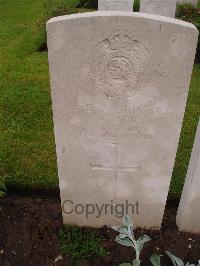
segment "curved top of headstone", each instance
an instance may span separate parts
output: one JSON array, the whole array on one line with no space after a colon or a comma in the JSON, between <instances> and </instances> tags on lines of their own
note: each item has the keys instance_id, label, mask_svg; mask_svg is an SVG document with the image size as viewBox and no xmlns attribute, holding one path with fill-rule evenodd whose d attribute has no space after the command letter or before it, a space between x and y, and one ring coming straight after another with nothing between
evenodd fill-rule
<instances>
[{"instance_id":1,"label":"curved top of headstone","mask_svg":"<svg viewBox=\"0 0 200 266\"><path fill-rule=\"evenodd\" d=\"M51 24L57 22L65 21L67 20L82 19L86 18L105 17L129 17L140 18L145 20L165 22L167 23L174 24L194 29L198 32L198 31L195 26L191 23L190 23L172 18L153 14L142 13L136 12L116 11L98 11L94 12L89 12L74 14L62 16L58 16L50 19L47 23L47 27Z\"/></svg>"}]
</instances>

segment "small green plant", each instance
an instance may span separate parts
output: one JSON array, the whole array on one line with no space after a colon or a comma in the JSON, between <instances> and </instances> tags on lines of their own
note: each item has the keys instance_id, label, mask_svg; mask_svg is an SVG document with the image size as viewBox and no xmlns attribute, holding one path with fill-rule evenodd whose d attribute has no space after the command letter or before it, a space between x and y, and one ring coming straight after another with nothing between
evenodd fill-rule
<instances>
[{"instance_id":1,"label":"small green plant","mask_svg":"<svg viewBox=\"0 0 200 266\"><path fill-rule=\"evenodd\" d=\"M134 1L133 10L135 12L139 12L140 8L140 0L136 0Z\"/></svg>"},{"instance_id":2,"label":"small green plant","mask_svg":"<svg viewBox=\"0 0 200 266\"><path fill-rule=\"evenodd\" d=\"M193 6L189 3L180 3L178 4L177 5L176 14L176 18L189 22L195 25L195 26L200 33L200 10L197 8ZM198 63L200 63L200 35L199 38L197 46L195 62Z\"/></svg>"},{"instance_id":3,"label":"small green plant","mask_svg":"<svg viewBox=\"0 0 200 266\"><path fill-rule=\"evenodd\" d=\"M44 0L43 7L44 5L44 13L42 17L37 21L37 26L40 33L39 35L37 49L40 52L47 51L47 41L46 26L46 22L50 19L57 16L68 15L77 13L81 12L85 12L92 11L91 6L92 8L94 4L95 6L95 1L91 0L92 1L78 0Z\"/></svg>"},{"instance_id":4,"label":"small green plant","mask_svg":"<svg viewBox=\"0 0 200 266\"><path fill-rule=\"evenodd\" d=\"M171 252L167 251L165 252L168 257L169 257L172 262L174 266L184 266L184 263L180 258L178 258L170 253ZM194 266L196 265L194 264L189 264L189 261L185 266ZM200 266L200 264L198 264L195 266Z\"/></svg>"},{"instance_id":5,"label":"small green plant","mask_svg":"<svg viewBox=\"0 0 200 266\"><path fill-rule=\"evenodd\" d=\"M40 39L38 40L39 44L37 50L41 52L47 50L47 41L46 26L46 22L50 19L57 16L67 15L75 13L79 12L78 11L75 7L76 6L76 2L74 1L56 0L44 0L44 5L43 3L44 9L44 16L37 21L37 26L40 33Z\"/></svg>"},{"instance_id":6,"label":"small green plant","mask_svg":"<svg viewBox=\"0 0 200 266\"><path fill-rule=\"evenodd\" d=\"M190 17L197 13L197 8L196 8L192 5L190 3L186 3L186 2L184 3L179 3L177 4L176 15L178 17L182 17L182 18L186 17Z\"/></svg>"},{"instance_id":7,"label":"small green plant","mask_svg":"<svg viewBox=\"0 0 200 266\"><path fill-rule=\"evenodd\" d=\"M153 266L161 266L161 256L154 254L153 254L150 259L151 262Z\"/></svg>"},{"instance_id":8,"label":"small green plant","mask_svg":"<svg viewBox=\"0 0 200 266\"><path fill-rule=\"evenodd\" d=\"M8 191L6 189L5 182L4 178L0 177L0 197L2 197L6 195L6 191Z\"/></svg>"},{"instance_id":9,"label":"small green plant","mask_svg":"<svg viewBox=\"0 0 200 266\"><path fill-rule=\"evenodd\" d=\"M77 1L77 7L86 8L90 8L97 9L98 5L98 0L81 0Z\"/></svg>"},{"instance_id":10,"label":"small green plant","mask_svg":"<svg viewBox=\"0 0 200 266\"><path fill-rule=\"evenodd\" d=\"M127 214L123 219L123 225L121 226L114 226L111 228L120 233L119 234L115 240L118 243L125 246L132 247L135 249L136 257L136 259L134 259L132 264L130 263L123 263L118 266L139 266L140 264L140 254L142 250L145 243L151 240L150 236L145 235L141 236L138 240L135 239L133 229L133 224L130 218ZM166 254L170 259L174 266L194 266L196 265L194 264L190 264L189 262L184 265L184 262L180 259L171 254L169 251L165 251ZM154 254L150 257L150 260L153 266L161 266L161 259L162 255L158 255ZM200 266L200 264L198 264L195 266Z\"/></svg>"},{"instance_id":11,"label":"small green plant","mask_svg":"<svg viewBox=\"0 0 200 266\"><path fill-rule=\"evenodd\" d=\"M145 235L141 236L137 241L135 238L133 230L133 224L131 221L130 217L127 215L123 218L123 225L121 226L113 226L112 229L118 232L119 232L119 234L116 238L115 241L120 244L126 246L133 247L135 250L136 255L136 259L133 260L133 262L132 266L139 266L140 264L140 254L145 243L151 240L151 239L149 236ZM124 263L119 266L131 266L131 264L129 263Z\"/></svg>"},{"instance_id":12,"label":"small green plant","mask_svg":"<svg viewBox=\"0 0 200 266\"><path fill-rule=\"evenodd\" d=\"M61 254L63 255L67 255L73 264L77 259L86 259L94 255L97 256L102 256L106 254L106 250L99 246L101 239L99 236L96 232L89 229L86 229L67 225L65 226L64 226L59 235L60 242L60 246Z\"/></svg>"}]
</instances>

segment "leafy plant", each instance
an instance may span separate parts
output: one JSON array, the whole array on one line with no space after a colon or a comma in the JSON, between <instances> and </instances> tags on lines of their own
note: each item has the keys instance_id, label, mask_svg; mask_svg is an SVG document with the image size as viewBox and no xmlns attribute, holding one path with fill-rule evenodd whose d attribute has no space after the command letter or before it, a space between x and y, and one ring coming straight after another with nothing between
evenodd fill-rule
<instances>
[{"instance_id":1,"label":"leafy plant","mask_svg":"<svg viewBox=\"0 0 200 266\"><path fill-rule=\"evenodd\" d=\"M43 6L44 4L44 14L42 18L37 21L37 25L40 33L40 40L37 41L41 44L38 45L38 51L42 51L47 50L47 41L46 26L46 22L50 19L57 16L67 15L75 13L79 12L78 11L75 7L77 2L76 1L56 0L45 0Z\"/></svg>"},{"instance_id":2,"label":"leafy plant","mask_svg":"<svg viewBox=\"0 0 200 266\"><path fill-rule=\"evenodd\" d=\"M192 25L193 23L199 32L200 32L200 10L197 8L193 6L189 3L179 3L178 5L177 3L176 18L192 23ZM196 63L200 63L200 36L199 34L199 38L197 46L196 56L195 61Z\"/></svg>"},{"instance_id":3,"label":"leafy plant","mask_svg":"<svg viewBox=\"0 0 200 266\"><path fill-rule=\"evenodd\" d=\"M77 2L77 7L79 7L84 8L82 7L87 8L91 8L96 9L98 6L98 0L81 0L77 1L78 3Z\"/></svg>"},{"instance_id":4,"label":"leafy plant","mask_svg":"<svg viewBox=\"0 0 200 266\"><path fill-rule=\"evenodd\" d=\"M92 11L92 9L85 9L87 8L91 8L92 6L92 1L94 2L93 0L89 1L81 0L44 0L44 5L43 3L44 8L44 12L43 17L38 20L37 22L37 26L39 30L40 34L40 38L38 40L38 46L37 51L41 52L46 51L47 51L47 41L46 26L46 22L50 19L57 16L68 15L77 13L81 12L85 12ZM91 1L91 5L89 4Z\"/></svg>"},{"instance_id":5,"label":"leafy plant","mask_svg":"<svg viewBox=\"0 0 200 266\"><path fill-rule=\"evenodd\" d=\"M1 176L0 183L0 197L6 196L5 195L7 190L5 185L5 181Z\"/></svg>"},{"instance_id":6,"label":"leafy plant","mask_svg":"<svg viewBox=\"0 0 200 266\"><path fill-rule=\"evenodd\" d=\"M75 262L78 259L86 259L93 255L100 256L102 256L106 254L106 250L99 246L101 239L97 233L96 232L89 229L80 228L72 226L66 225L61 231L59 235L60 242L60 246L61 254L63 255L67 255L71 261L71 262Z\"/></svg>"},{"instance_id":7,"label":"leafy plant","mask_svg":"<svg viewBox=\"0 0 200 266\"><path fill-rule=\"evenodd\" d=\"M169 257L172 262L174 266L184 266L184 263L181 259L173 255L168 251L165 252L168 257ZM195 264L189 264L189 261L185 266L195 266ZM200 264L197 264L197 266L200 266Z\"/></svg>"},{"instance_id":8,"label":"leafy plant","mask_svg":"<svg viewBox=\"0 0 200 266\"><path fill-rule=\"evenodd\" d=\"M181 17L190 17L197 12L197 8L196 8L192 5L189 3L177 3L176 16Z\"/></svg>"},{"instance_id":9,"label":"leafy plant","mask_svg":"<svg viewBox=\"0 0 200 266\"><path fill-rule=\"evenodd\" d=\"M161 257L161 256L154 254L153 254L150 259L151 262L153 266L161 266L161 259L160 261Z\"/></svg>"},{"instance_id":10,"label":"leafy plant","mask_svg":"<svg viewBox=\"0 0 200 266\"><path fill-rule=\"evenodd\" d=\"M116 238L115 241L120 244L126 246L132 247L135 249L136 257L136 258L133 262L132 266L139 266L140 264L140 254L142 250L145 243L151 240L151 239L149 236L145 235L141 236L137 241L135 238L133 230L133 224L131 221L130 217L127 215L123 218L123 225L121 226L113 226L112 229L118 232L119 232L119 234ZM119 266L131 266L131 264L129 263L124 263Z\"/></svg>"},{"instance_id":11,"label":"leafy plant","mask_svg":"<svg viewBox=\"0 0 200 266\"><path fill-rule=\"evenodd\" d=\"M140 8L140 0L136 0L134 1L133 10L135 12L139 12Z\"/></svg>"}]
</instances>

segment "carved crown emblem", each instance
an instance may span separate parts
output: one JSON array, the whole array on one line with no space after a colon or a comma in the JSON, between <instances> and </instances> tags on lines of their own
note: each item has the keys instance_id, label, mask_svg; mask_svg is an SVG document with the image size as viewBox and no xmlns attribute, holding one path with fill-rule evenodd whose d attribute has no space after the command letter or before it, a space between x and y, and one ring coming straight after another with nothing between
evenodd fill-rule
<instances>
[{"instance_id":1,"label":"carved crown emblem","mask_svg":"<svg viewBox=\"0 0 200 266\"><path fill-rule=\"evenodd\" d=\"M142 43L135 39L129 34L124 31L119 31L109 38L105 39L98 44L95 49L93 57L94 59L92 63L92 78L94 82L95 88L104 93L107 97L120 98L126 98L136 94L139 88L141 74L144 70L145 65L148 63L150 56L149 52Z\"/></svg>"},{"instance_id":2,"label":"carved crown emblem","mask_svg":"<svg viewBox=\"0 0 200 266\"><path fill-rule=\"evenodd\" d=\"M111 49L116 50L122 50L131 51L133 47L133 42L128 36L123 33L119 33L121 32L118 33L114 36L112 37L110 41L111 47Z\"/></svg>"}]
</instances>

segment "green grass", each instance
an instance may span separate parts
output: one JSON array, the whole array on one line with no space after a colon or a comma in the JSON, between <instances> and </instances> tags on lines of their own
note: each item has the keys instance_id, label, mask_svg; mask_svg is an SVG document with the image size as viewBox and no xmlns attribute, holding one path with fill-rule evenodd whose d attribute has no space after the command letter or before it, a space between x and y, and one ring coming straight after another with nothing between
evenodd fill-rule
<instances>
[{"instance_id":1,"label":"green grass","mask_svg":"<svg viewBox=\"0 0 200 266\"><path fill-rule=\"evenodd\" d=\"M189 94L187 102L186 110L183 123L180 140L173 172L170 191L170 196L173 198L179 198L181 195L182 189L184 182L191 153L198 121L200 114L200 65L196 65L194 68L191 82Z\"/></svg>"},{"instance_id":2,"label":"green grass","mask_svg":"<svg viewBox=\"0 0 200 266\"><path fill-rule=\"evenodd\" d=\"M47 57L47 53L39 53L35 52L40 39L36 22L43 13L43 4L41 0L0 0L0 8L1 12L0 19L0 96L0 174L8 176L6 181L7 185L31 188L36 187L47 187L57 186L58 182L57 175L55 150L52 117L50 92Z\"/></svg>"},{"instance_id":3,"label":"green grass","mask_svg":"<svg viewBox=\"0 0 200 266\"><path fill-rule=\"evenodd\" d=\"M38 29L36 22L43 16L43 0L0 0L0 74L0 176L8 176L6 179L7 186L14 186L22 188L51 188L58 185L55 148L52 117L50 91L48 68L47 53L43 53L35 52L43 37ZM191 151L198 119L200 112L200 66L196 66L193 73L185 118L175 165L171 187L171 197L179 197L181 192Z\"/></svg>"}]
</instances>

